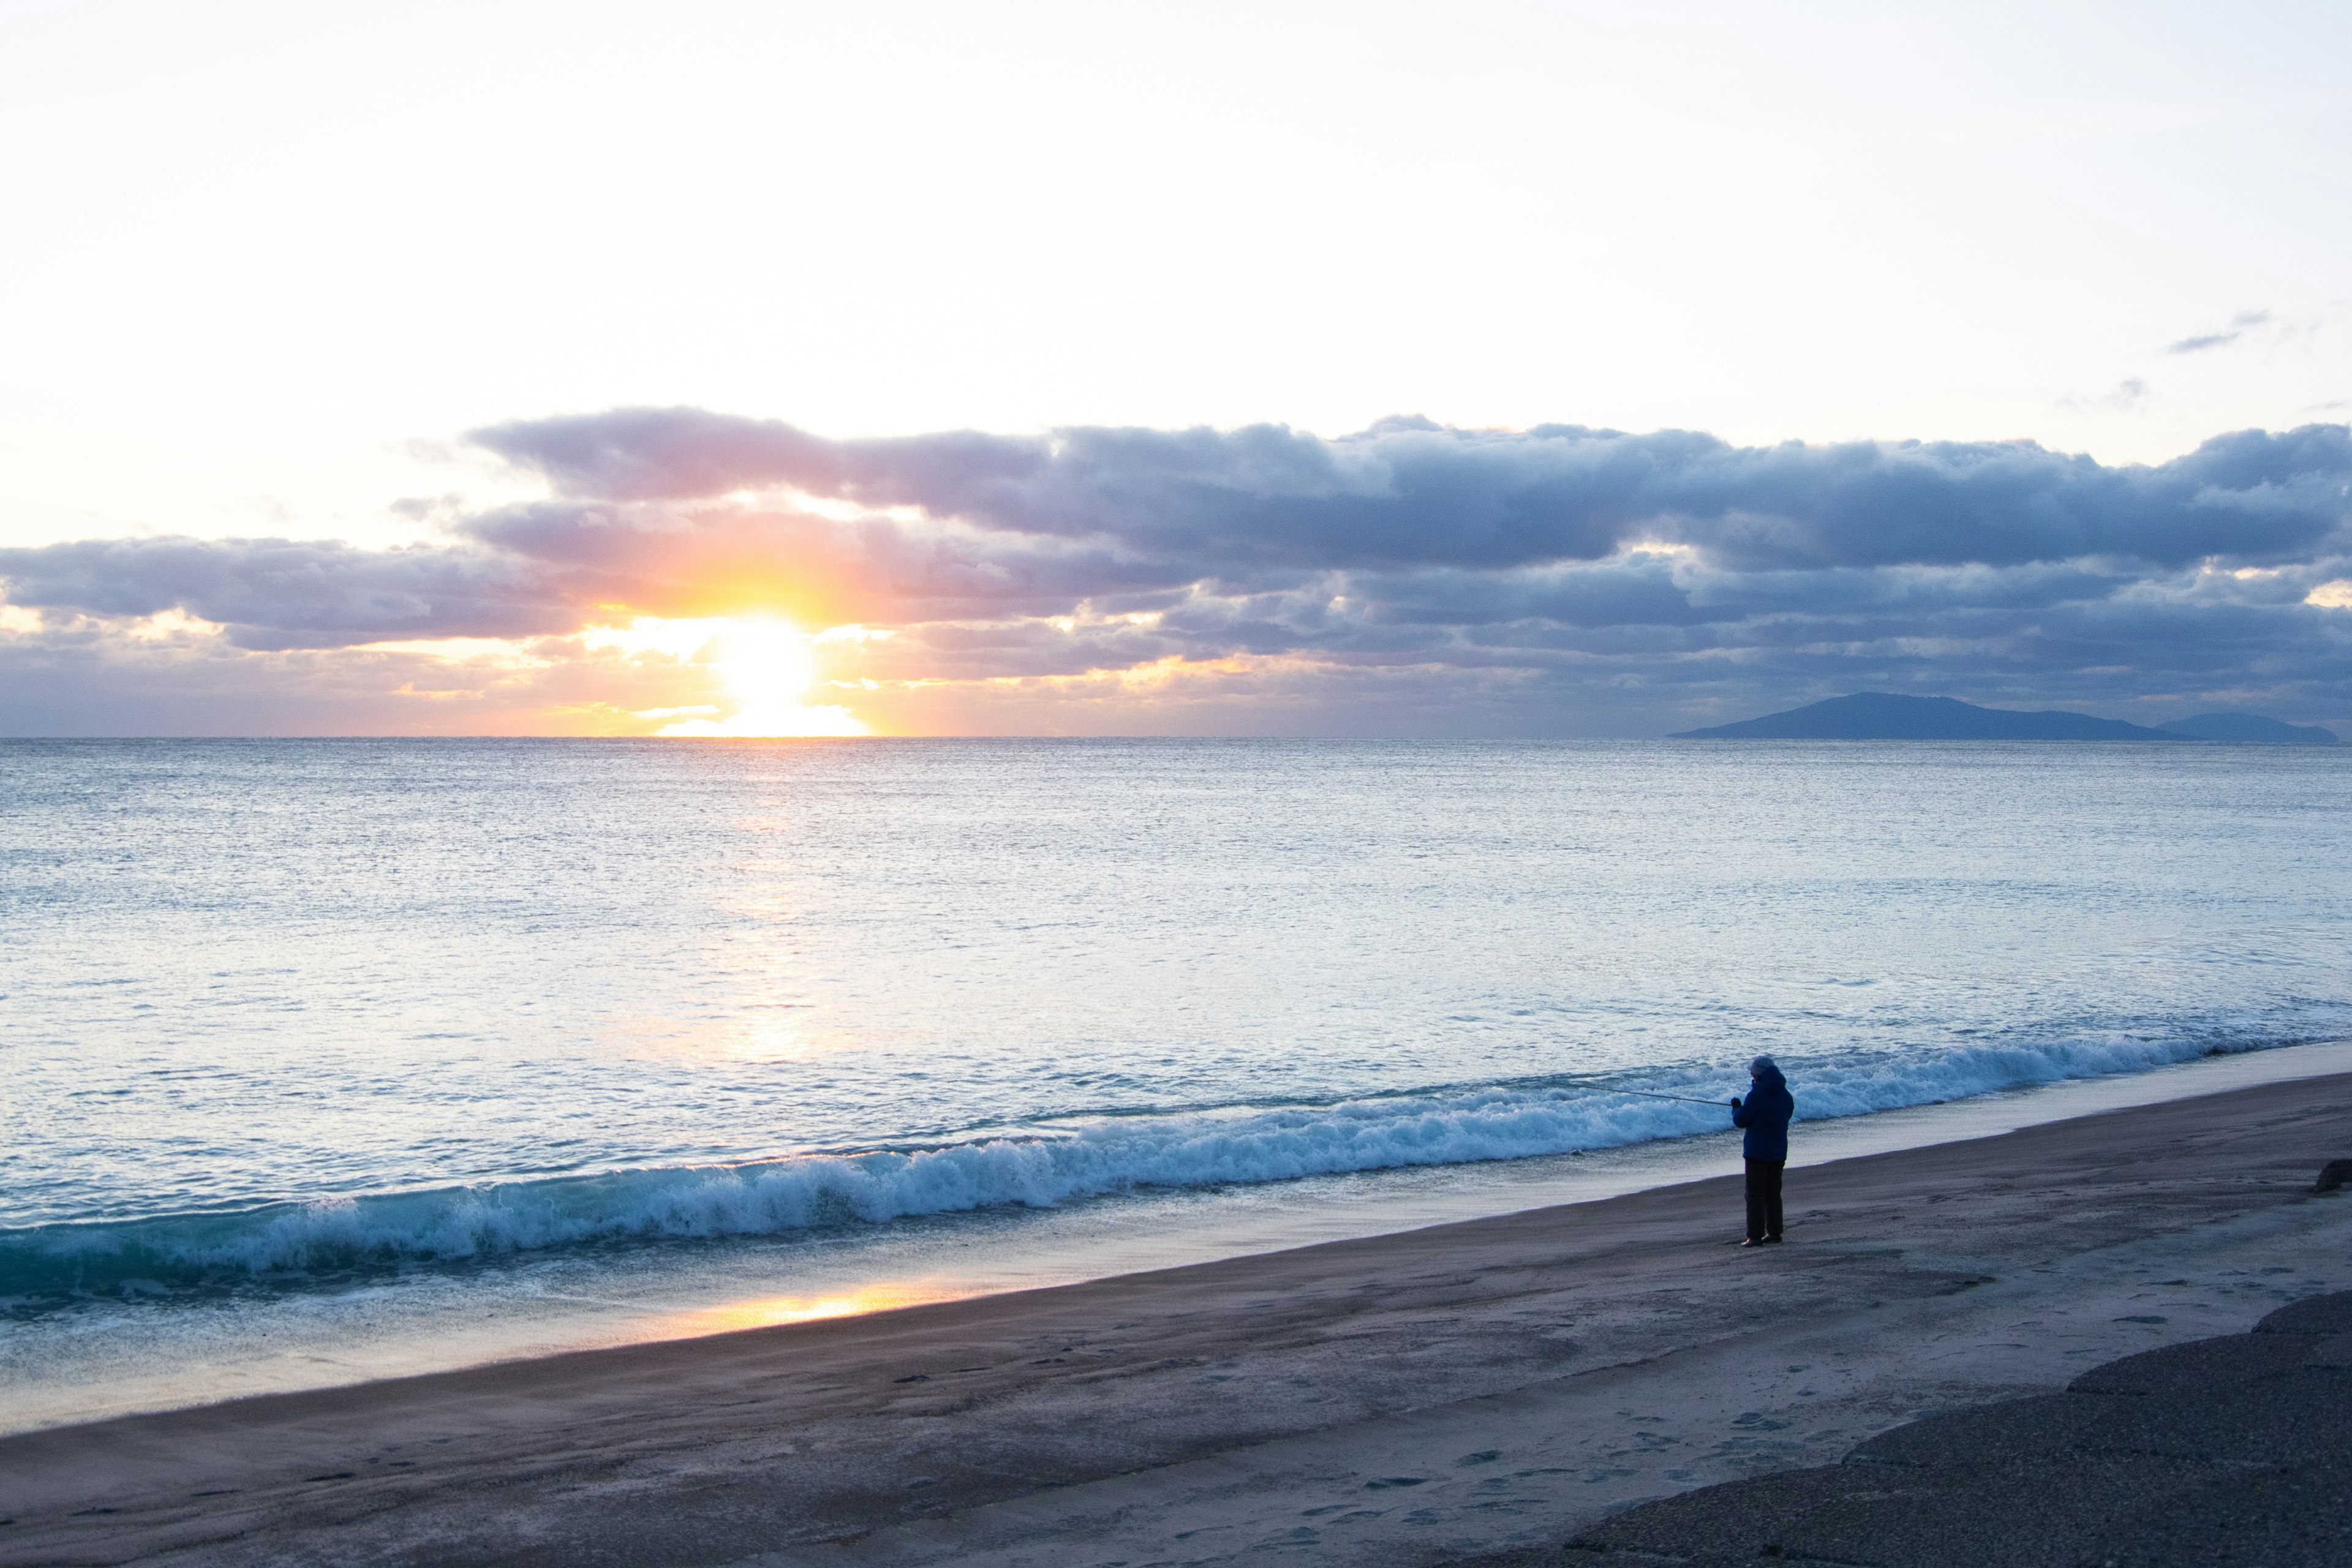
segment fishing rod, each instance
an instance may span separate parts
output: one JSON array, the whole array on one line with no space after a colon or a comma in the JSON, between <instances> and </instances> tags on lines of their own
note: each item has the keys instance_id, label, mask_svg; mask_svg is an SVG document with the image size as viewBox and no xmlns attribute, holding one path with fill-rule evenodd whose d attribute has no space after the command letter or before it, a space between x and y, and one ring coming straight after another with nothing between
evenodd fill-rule
<instances>
[{"instance_id":1,"label":"fishing rod","mask_svg":"<svg viewBox=\"0 0 2352 1568\"><path fill-rule=\"evenodd\" d=\"M1713 1106L1723 1106L1728 1101L1718 1100L1701 1100L1691 1097L1637 1090L1621 1088L1613 1088L1603 1091Z\"/></svg>"}]
</instances>

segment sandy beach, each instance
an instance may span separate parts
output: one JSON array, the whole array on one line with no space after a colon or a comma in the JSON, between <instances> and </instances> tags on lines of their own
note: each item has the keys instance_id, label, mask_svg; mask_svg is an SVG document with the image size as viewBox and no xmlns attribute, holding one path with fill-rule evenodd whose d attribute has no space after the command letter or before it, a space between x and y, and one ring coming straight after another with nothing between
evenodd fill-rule
<instances>
[{"instance_id":1,"label":"sandy beach","mask_svg":"<svg viewBox=\"0 0 2352 1568\"><path fill-rule=\"evenodd\" d=\"M701 1564L1430 1563L1560 1541L1626 1505L1747 1476L1832 1462L1863 1440L1927 1413L2061 1387L2089 1365L2168 1343L2243 1331L2287 1300L2352 1287L2352 1193L2311 1194L2321 1164L2352 1154L2352 1074L2275 1083L1792 1171L1787 1247L1738 1251L1736 1176L1587 1203L1046 1289L58 1427L0 1440L0 1563L347 1563Z\"/></svg>"}]
</instances>

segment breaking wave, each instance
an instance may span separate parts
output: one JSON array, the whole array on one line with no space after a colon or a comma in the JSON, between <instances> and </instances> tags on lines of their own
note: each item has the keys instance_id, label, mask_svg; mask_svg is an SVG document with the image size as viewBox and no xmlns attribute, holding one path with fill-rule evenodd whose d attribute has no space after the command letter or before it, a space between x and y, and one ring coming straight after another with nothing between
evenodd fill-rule
<instances>
[{"instance_id":1,"label":"breaking wave","mask_svg":"<svg viewBox=\"0 0 2352 1568\"><path fill-rule=\"evenodd\" d=\"M733 1164L646 1169L268 1205L247 1210L0 1229L0 1295L25 1306L44 1298L240 1283L292 1285L371 1268L484 1259L566 1247L677 1238L772 1237L1005 1205L1045 1206L1120 1193L1274 1182L1318 1175L1564 1154L1720 1130L1727 1118L1713 1106L1641 1098L1640 1091L1714 1099L1745 1078L1738 1069L1685 1068L1649 1075L1530 1080L1451 1087L1314 1105L1243 1106L1040 1123L1013 1135L919 1149L840 1152ZM1805 1120L1851 1116L2063 1079L2136 1072L2221 1052L2301 1043L2300 1039L2110 1037L1816 1060L1784 1058Z\"/></svg>"}]
</instances>

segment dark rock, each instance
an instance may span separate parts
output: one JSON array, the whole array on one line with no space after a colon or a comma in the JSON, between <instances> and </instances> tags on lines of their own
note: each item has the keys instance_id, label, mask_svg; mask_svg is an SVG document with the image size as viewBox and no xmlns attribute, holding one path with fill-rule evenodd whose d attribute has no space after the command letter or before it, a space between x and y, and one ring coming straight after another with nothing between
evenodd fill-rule
<instances>
[{"instance_id":1,"label":"dark rock","mask_svg":"<svg viewBox=\"0 0 2352 1568\"><path fill-rule=\"evenodd\" d=\"M2331 1160L2322 1168L2314 1189L2314 1193L2326 1193L2336 1190L2352 1182L2352 1159Z\"/></svg>"}]
</instances>

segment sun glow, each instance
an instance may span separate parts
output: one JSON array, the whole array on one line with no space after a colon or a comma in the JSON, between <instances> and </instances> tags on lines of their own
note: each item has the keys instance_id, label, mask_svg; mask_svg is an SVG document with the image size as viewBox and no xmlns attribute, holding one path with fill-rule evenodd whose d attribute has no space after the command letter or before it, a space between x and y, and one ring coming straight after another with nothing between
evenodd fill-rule
<instances>
[{"instance_id":1,"label":"sun glow","mask_svg":"<svg viewBox=\"0 0 2352 1568\"><path fill-rule=\"evenodd\" d=\"M843 706L805 704L802 700L822 679L809 636L779 618L668 619L638 616L625 627L593 627L583 638L590 647L613 649L633 658L654 655L714 669L731 707L697 705L640 710L637 718L671 720L654 732L663 737L804 737L867 735L871 728Z\"/></svg>"},{"instance_id":2,"label":"sun glow","mask_svg":"<svg viewBox=\"0 0 2352 1568\"><path fill-rule=\"evenodd\" d=\"M680 1311L661 1321L661 1338L681 1338L877 1312L945 1298L946 1293L910 1285L880 1285L841 1296L813 1299L791 1298L743 1301Z\"/></svg>"}]
</instances>

